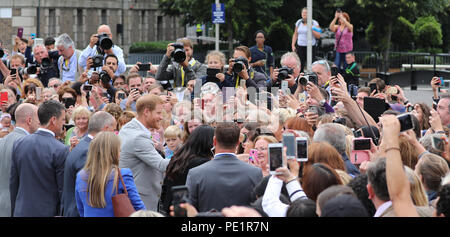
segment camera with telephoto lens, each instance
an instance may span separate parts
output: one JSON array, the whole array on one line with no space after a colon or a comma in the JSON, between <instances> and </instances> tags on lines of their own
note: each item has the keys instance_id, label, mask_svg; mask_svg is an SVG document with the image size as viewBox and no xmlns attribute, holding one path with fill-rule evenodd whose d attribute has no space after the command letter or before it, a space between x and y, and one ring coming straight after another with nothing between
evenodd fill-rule
<instances>
[{"instance_id":1,"label":"camera with telephoto lens","mask_svg":"<svg viewBox=\"0 0 450 237\"><path fill-rule=\"evenodd\" d=\"M17 68L17 73L21 75L22 77L24 74L28 74L28 75L32 74L36 74L37 72L37 66L35 65L29 65L31 66L24 68L20 68L22 67Z\"/></svg>"},{"instance_id":2,"label":"camera with telephoto lens","mask_svg":"<svg viewBox=\"0 0 450 237\"><path fill-rule=\"evenodd\" d=\"M302 76L298 79L298 83L304 86L306 86L309 81L316 85L318 84L318 78L316 73L308 73Z\"/></svg>"},{"instance_id":3,"label":"camera with telephoto lens","mask_svg":"<svg viewBox=\"0 0 450 237\"><path fill-rule=\"evenodd\" d=\"M292 75L294 71L293 70L293 69L286 66L284 66L278 69L279 74L278 75L278 81L281 81L287 79L285 78L289 78L289 75Z\"/></svg>"},{"instance_id":4,"label":"camera with telephoto lens","mask_svg":"<svg viewBox=\"0 0 450 237\"><path fill-rule=\"evenodd\" d=\"M100 54L104 54L104 50L108 50L112 48L113 44L112 40L109 37L106 33L102 33L104 34L99 34L95 37L98 37L98 40L96 44L97 48L97 50L99 53Z\"/></svg>"},{"instance_id":5,"label":"camera with telephoto lens","mask_svg":"<svg viewBox=\"0 0 450 237\"><path fill-rule=\"evenodd\" d=\"M93 61L93 67L95 70L95 68L103 66L103 62L104 56L102 55L96 55L92 57Z\"/></svg>"},{"instance_id":6,"label":"camera with telephoto lens","mask_svg":"<svg viewBox=\"0 0 450 237\"><path fill-rule=\"evenodd\" d=\"M107 72L106 71L102 71L99 73L99 77L103 84L105 84L105 85L110 83L111 79L111 78Z\"/></svg>"},{"instance_id":7,"label":"camera with telephoto lens","mask_svg":"<svg viewBox=\"0 0 450 237\"><path fill-rule=\"evenodd\" d=\"M234 61L233 72L236 73L236 74L241 72L244 68L245 66L248 70L248 60L245 58L241 56L233 60Z\"/></svg>"},{"instance_id":8,"label":"camera with telephoto lens","mask_svg":"<svg viewBox=\"0 0 450 237\"><path fill-rule=\"evenodd\" d=\"M51 62L50 58L44 58L41 60L40 69L41 67L41 71L45 71L51 67Z\"/></svg>"},{"instance_id":9,"label":"camera with telephoto lens","mask_svg":"<svg viewBox=\"0 0 450 237\"><path fill-rule=\"evenodd\" d=\"M173 52L172 50L171 56L174 60L175 62L180 63L184 62L186 59L186 54L184 49L184 45L180 43L175 43L171 45L176 49Z\"/></svg>"}]
</instances>

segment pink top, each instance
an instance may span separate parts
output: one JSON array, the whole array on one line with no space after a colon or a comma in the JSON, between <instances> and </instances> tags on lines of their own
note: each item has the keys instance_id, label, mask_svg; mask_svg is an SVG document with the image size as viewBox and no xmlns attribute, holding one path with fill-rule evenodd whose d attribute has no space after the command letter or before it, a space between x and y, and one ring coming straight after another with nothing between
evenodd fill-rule
<instances>
[{"instance_id":1,"label":"pink top","mask_svg":"<svg viewBox=\"0 0 450 237\"><path fill-rule=\"evenodd\" d=\"M352 39L353 33L349 31L347 27L345 27L343 33L342 32L339 25L335 35L335 45L337 46L337 50L336 51L340 53L344 53L349 52L353 50L353 43ZM340 37L339 45L337 45ZM341 38L341 33L342 33L342 37Z\"/></svg>"}]
</instances>

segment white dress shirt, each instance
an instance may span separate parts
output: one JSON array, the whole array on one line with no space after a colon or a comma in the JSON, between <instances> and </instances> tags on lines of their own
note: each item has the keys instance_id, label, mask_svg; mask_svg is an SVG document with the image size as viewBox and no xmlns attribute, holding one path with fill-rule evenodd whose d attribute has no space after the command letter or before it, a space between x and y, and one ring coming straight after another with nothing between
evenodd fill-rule
<instances>
[{"instance_id":1,"label":"white dress shirt","mask_svg":"<svg viewBox=\"0 0 450 237\"><path fill-rule=\"evenodd\" d=\"M374 217L380 217L391 205L392 207L392 203L393 202L389 201L387 202L386 202L381 205L380 205L375 214Z\"/></svg>"}]
</instances>

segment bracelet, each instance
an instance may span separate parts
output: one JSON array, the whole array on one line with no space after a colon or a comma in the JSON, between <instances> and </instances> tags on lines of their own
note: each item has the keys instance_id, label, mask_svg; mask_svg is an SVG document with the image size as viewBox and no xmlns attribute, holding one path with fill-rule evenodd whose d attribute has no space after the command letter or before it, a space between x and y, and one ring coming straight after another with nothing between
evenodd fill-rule
<instances>
[{"instance_id":1,"label":"bracelet","mask_svg":"<svg viewBox=\"0 0 450 237\"><path fill-rule=\"evenodd\" d=\"M297 178L295 178L285 183L285 185L286 185L291 182L297 180Z\"/></svg>"},{"instance_id":2,"label":"bracelet","mask_svg":"<svg viewBox=\"0 0 450 237\"><path fill-rule=\"evenodd\" d=\"M386 153L391 150L398 150L400 153L400 148L398 147L389 147L391 148L387 148L385 151Z\"/></svg>"}]
</instances>

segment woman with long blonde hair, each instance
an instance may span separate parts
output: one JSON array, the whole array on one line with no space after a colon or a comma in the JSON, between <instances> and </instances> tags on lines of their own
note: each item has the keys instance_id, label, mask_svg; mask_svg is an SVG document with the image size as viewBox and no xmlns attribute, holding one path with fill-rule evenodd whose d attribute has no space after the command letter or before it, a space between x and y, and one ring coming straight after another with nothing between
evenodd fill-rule
<instances>
[{"instance_id":1,"label":"woman with long blonde hair","mask_svg":"<svg viewBox=\"0 0 450 237\"><path fill-rule=\"evenodd\" d=\"M114 212L112 202L112 198L116 193L118 187L118 193L124 193L124 188L119 179L118 173L120 148L120 138L112 132L100 132L90 143L87 160L83 169L77 174L76 183L76 201L78 210L81 217L114 217ZM136 188L131 170L123 167L120 171L131 202L136 211L141 210L145 210L145 206L138 193Z\"/></svg>"}]
</instances>

